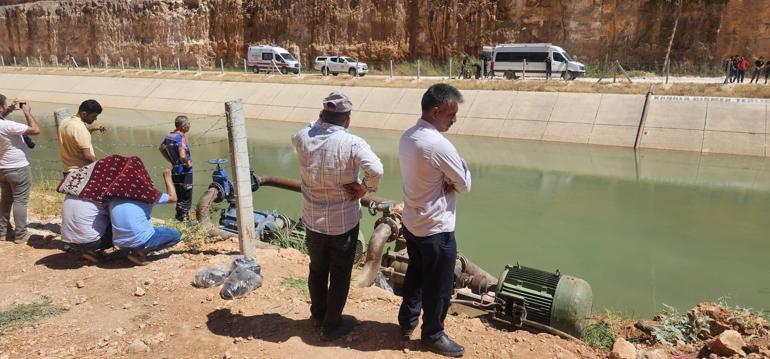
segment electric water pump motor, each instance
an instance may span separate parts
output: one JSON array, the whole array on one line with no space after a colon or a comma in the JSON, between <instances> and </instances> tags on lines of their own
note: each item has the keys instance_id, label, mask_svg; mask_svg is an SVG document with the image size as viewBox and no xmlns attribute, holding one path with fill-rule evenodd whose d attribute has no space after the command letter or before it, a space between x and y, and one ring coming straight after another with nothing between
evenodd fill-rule
<instances>
[{"instance_id":1,"label":"electric water pump motor","mask_svg":"<svg viewBox=\"0 0 770 359\"><path fill-rule=\"evenodd\" d=\"M584 327L591 316L592 306L592 291L590 286L585 280L561 274L558 270L554 272L548 272L518 265L507 265L498 280L495 299L498 305L494 315L500 319L519 325L526 321L538 323L559 330L576 337L580 338Z\"/></svg>"}]
</instances>

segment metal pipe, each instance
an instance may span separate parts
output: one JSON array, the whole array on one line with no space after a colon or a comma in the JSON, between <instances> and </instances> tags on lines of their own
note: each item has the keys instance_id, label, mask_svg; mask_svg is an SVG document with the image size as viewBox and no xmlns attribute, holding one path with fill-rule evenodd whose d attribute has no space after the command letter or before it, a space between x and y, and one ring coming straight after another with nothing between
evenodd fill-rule
<instances>
[{"instance_id":1,"label":"metal pipe","mask_svg":"<svg viewBox=\"0 0 770 359\"><path fill-rule=\"evenodd\" d=\"M467 257L460 253L458 253L458 259L462 264L462 271L470 275L475 276L486 278L488 283L492 285L497 283L497 278L493 276L489 273L468 259Z\"/></svg>"},{"instance_id":2,"label":"metal pipe","mask_svg":"<svg viewBox=\"0 0 770 359\"><path fill-rule=\"evenodd\" d=\"M195 212L197 220L200 226L208 229L208 234L214 237L218 237L225 239L238 236L238 234L220 229L213 226L211 219L211 206L215 199L220 195L218 189L214 188L209 188L201 197L197 203ZM256 241L256 248L278 248L275 246L265 242Z\"/></svg>"},{"instance_id":3,"label":"metal pipe","mask_svg":"<svg viewBox=\"0 0 770 359\"><path fill-rule=\"evenodd\" d=\"M370 239L367 247L365 263L356 284L356 287L361 288L368 287L374 284L380 269L380 265L382 261L382 255L388 239L392 233L391 227L386 223L380 223L375 229Z\"/></svg>"},{"instance_id":4,"label":"metal pipe","mask_svg":"<svg viewBox=\"0 0 770 359\"><path fill-rule=\"evenodd\" d=\"M301 192L301 185L299 180L278 176L256 176L258 187L264 186L280 188L283 189L296 192ZM367 195L361 199L361 204L368 207L372 201L376 204L386 202L390 202L390 200L380 197Z\"/></svg>"}]
</instances>

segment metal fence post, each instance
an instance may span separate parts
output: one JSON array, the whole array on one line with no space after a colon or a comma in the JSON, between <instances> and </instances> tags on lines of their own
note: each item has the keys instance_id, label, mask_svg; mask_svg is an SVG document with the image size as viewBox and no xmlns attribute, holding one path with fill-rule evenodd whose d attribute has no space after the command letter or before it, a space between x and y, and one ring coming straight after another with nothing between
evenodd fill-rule
<instances>
[{"instance_id":1,"label":"metal fence post","mask_svg":"<svg viewBox=\"0 0 770 359\"><path fill-rule=\"evenodd\" d=\"M163 70L162 64L162 60L159 56L158 59L159 72L162 72Z\"/></svg>"},{"instance_id":2,"label":"metal fence post","mask_svg":"<svg viewBox=\"0 0 770 359\"><path fill-rule=\"evenodd\" d=\"M234 176L236 198L238 234L240 249L242 254L252 257L256 255L256 236L253 215L253 199L251 189L251 180L249 160L248 139L245 124L245 116L242 99L225 102L230 154L232 165L231 172Z\"/></svg>"},{"instance_id":3,"label":"metal fence post","mask_svg":"<svg viewBox=\"0 0 770 359\"><path fill-rule=\"evenodd\" d=\"M3 56L0 56L0 66L4 67L5 65Z\"/></svg>"},{"instance_id":4,"label":"metal fence post","mask_svg":"<svg viewBox=\"0 0 770 359\"><path fill-rule=\"evenodd\" d=\"M418 58L417 63L417 81L421 80L420 79L420 61Z\"/></svg>"},{"instance_id":5,"label":"metal fence post","mask_svg":"<svg viewBox=\"0 0 770 359\"><path fill-rule=\"evenodd\" d=\"M201 64L200 59L197 59L198 73L199 74L201 74Z\"/></svg>"},{"instance_id":6,"label":"metal fence post","mask_svg":"<svg viewBox=\"0 0 770 359\"><path fill-rule=\"evenodd\" d=\"M393 73L393 60L389 60L389 67L390 79L392 79L394 74Z\"/></svg>"},{"instance_id":7,"label":"metal fence post","mask_svg":"<svg viewBox=\"0 0 770 359\"><path fill-rule=\"evenodd\" d=\"M220 62L221 74L224 75L224 72L223 59L220 59Z\"/></svg>"},{"instance_id":8,"label":"metal fence post","mask_svg":"<svg viewBox=\"0 0 770 359\"><path fill-rule=\"evenodd\" d=\"M143 70L142 69L141 58L137 57L139 58L137 58L139 71Z\"/></svg>"},{"instance_id":9,"label":"metal fence post","mask_svg":"<svg viewBox=\"0 0 770 359\"><path fill-rule=\"evenodd\" d=\"M121 69L123 71L125 71L125 65L123 57L120 57Z\"/></svg>"},{"instance_id":10,"label":"metal fence post","mask_svg":"<svg viewBox=\"0 0 770 359\"><path fill-rule=\"evenodd\" d=\"M54 62L56 67L59 67L58 56L54 56Z\"/></svg>"},{"instance_id":11,"label":"metal fence post","mask_svg":"<svg viewBox=\"0 0 770 359\"><path fill-rule=\"evenodd\" d=\"M243 59L243 65L244 73L247 73L247 63L246 59Z\"/></svg>"},{"instance_id":12,"label":"metal fence post","mask_svg":"<svg viewBox=\"0 0 770 359\"><path fill-rule=\"evenodd\" d=\"M525 58L523 61L523 68L522 75L522 79L525 79L526 77L527 60Z\"/></svg>"},{"instance_id":13,"label":"metal fence post","mask_svg":"<svg viewBox=\"0 0 770 359\"><path fill-rule=\"evenodd\" d=\"M17 66L16 56L13 56L13 65L14 67Z\"/></svg>"},{"instance_id":14,"label":"metal fence post","mask_svg":"<svg viewBox=\"0 0 770 359\"><path fill-rule=\"evenodd\" d=\"M176 58L177 72L178 73L180 73L181 72L180 61L178 57Z\"/></svg>"},{"instance_id":15,"label":"metal fence post","mask_svg":"<svg viewBox=\"0 0 770 359\"><path fill-rule=\"evenodd\" d=\"M91 68L90 57L87 57L87 66L89 71L91 71Z\"/></svg>"},{"instance_id":16,"label":"metal fence post","mask_svg":"<svg viewBox=\"0 0 770 359\"><path fill-rule=\"evenodd\" d=\"M30 61L28 55L26 58L26 67L29 68L30 66Z\"/></svg>"}]
</instances>

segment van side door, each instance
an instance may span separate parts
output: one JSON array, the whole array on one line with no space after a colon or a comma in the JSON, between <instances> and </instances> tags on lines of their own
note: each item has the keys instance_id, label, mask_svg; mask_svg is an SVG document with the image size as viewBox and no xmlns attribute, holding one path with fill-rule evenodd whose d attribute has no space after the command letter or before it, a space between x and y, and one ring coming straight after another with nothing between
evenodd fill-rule
<instances>
[{"instance_id":1,"label":"van side door","mask_svg":"<svg viewBox=\"0 0 770 359\"><path fill-rule=\"evenodd\" d=\"M552 65L552 72L558 74L559 74L567 70L567 60L558 52L553 52L552 55L552 60L553 58Z\"/></svg>"}]
</instances>

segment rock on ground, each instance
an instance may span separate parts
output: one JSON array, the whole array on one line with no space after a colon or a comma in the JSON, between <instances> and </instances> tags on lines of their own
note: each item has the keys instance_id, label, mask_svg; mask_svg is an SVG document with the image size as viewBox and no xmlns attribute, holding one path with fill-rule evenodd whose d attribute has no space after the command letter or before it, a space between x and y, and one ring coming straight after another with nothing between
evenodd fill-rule
<instances>
[{"instance_id":1,"label":"rock on ground","mask_svg":"<svg viewBox=\"0 0 770 359\"><path fill-rule=\"evenodd\" d=\"M746 356L746 353L742 349L745 343L739 332L732 330L726 330L716 338L708 344L708 347L711 352L721 356L730 357L734 355Z\"/></svg>"},{"instance_id":2,"label":"rock on ground","mask_svg":"<svg viewBox=\"0 0 770 359\"><path fill-rule=\"evenodd\" d=\"M610 359L637 359L637 353L636 349L633 344L630 343L623 338L618 338L613 345L612 350L609 356Z\"/></svg>"}]
</instances>

